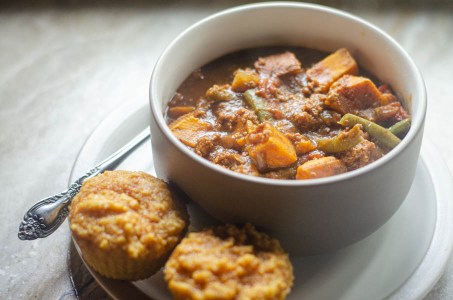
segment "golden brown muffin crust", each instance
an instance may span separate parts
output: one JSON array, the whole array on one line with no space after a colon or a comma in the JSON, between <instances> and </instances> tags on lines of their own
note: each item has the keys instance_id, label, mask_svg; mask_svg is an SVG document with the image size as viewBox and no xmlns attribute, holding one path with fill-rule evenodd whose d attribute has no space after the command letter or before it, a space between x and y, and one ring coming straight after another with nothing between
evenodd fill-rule
<instances>
[{"instance_id":1,"label":"golden brown muffin crust","mask_svg":"<svg viewBox=\"0 0 453 300\"><path fill-rule=\"evenodd\" d=\"M92 254L97 257L103 254L112 256L113 261L117 255L118 263L126 259L144 262L143 269L147 269L146 263L158 260L168 255L184 234L188 219L186 211L173 200L172 195L165 182L161 180L143 172L117 171L109 171L85 181L79 193L74 199L70 209L69 221L72 232L75 239L83 251L88 249L86 256L87 262L96 269L96 264L90 256ZM102 274L111 277L117 277L116 275ZM107 273L102 270L97 270L102 273Z\"/></svg>"},{"instance_id":2,"label":"golden brown muffin crust","mask_svg":"<svg viewBox=\"0 0 453 300\"><path fill-rule=\"evenodd\" d=\"M292 266L287 255L281 247L278 241L257 231L252 225L248 224L241 229L232 225L228 225L198 232L191 233L177 246L167 262L165 268L165 278L175 299L195 299L199 300L208 299L284 299L289 292L293 281Z\"/></svg>"}]
</instances>

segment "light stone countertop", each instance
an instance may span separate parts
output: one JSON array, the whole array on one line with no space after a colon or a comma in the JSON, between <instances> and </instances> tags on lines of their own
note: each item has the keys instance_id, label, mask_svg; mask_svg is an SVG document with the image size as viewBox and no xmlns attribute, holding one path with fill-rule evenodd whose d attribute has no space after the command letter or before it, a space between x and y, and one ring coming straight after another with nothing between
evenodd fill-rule
<instances>
[{"instance_id":1,"label":"light stone countertop","mask_svg":"<svg viewBox=\"0 0 453 300\"><path fill-rule=\"evenodd\" d=\"M96 4L58 1L45 2L41 5L0 7L0 178L1 192L0 295L0 299L72 299L76 297L68 271L68 250L71 242L67 225L48 238L31 242L18 241L17 229L24 212L37 200L66 189L72 165L85 140L101 121L116 108L127 101L147 101L149 79L155 61L166 45L182 30L199 19L223 8L239 4L245 1L200 1L136 1L128 5L119 3L109 6L103 0ZM393 36L410 54L420 69L425 79L429 100L425 131L425 137L436 146L449 169L453 172L453 127L451 123L453 114L453 46L451 36L453 29L453 3L448 1L423 2L399 1L318 1L351 12L373 23ZM449 262L446 272L426 299L453 299L453 260ZM98 299L106 296L94 282L80 294L86 299Z\"/></svg>"}]
</instances>

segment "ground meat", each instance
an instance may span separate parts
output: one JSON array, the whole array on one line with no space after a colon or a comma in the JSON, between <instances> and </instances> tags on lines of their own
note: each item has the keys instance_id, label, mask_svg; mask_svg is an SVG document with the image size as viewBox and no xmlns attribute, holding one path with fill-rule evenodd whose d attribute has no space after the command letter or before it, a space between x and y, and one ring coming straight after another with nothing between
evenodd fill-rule
<instances>
[{"instance_id":1,"label":"ground meat","mask_svg":"<svg viewBox=\"0 0 453 300\"><path fill-rule=\"evenodd\" d=\"M261 97L269 100L271 99L278 98L278 95L280 92L281 81L279 77L274 76L270 77L263 76L260 81L257 89L256 94Z\"/></svg>"},{"instance_id":2,"label":"ground meat","mask_svg":"<svg viewBox=\"0 0 453 300\"><path fill-rule=\"evenodd\" d=\"M263 173L262 176L268 178L273 179L290 178L294 178L296 173L296 168L283 168L285 169L280 169L267 172Z\"/></svg>"},{"instance_id":3,"label":"ground meat","mask_svg":"<svg viewBox=\"0 0 453 300\"><path fill-rule=\"evenodd\" d=\"M177 247L166 264L164 271L165 279L174 299L195 300L214 299L230 300L237 299L263 300L272 299L284 299L289 292L293 282L292 266L287 255L281 247L278 241L258 231L252 225L248 224L241 229L232 225L228 225L189 234Z\"/></svg>"},{"instance_id":4,"label":"ground meat","mask_svg":"<svg viewBox=\"0 0 453 300\"><path fill-rule=\"evenodd\" d=\"M297 165L301 165L308 161L315 159L319 159L320 158L325 157L326 154L322 151L316 149L310 152L305 154L298 157Z\"/></svg>"},{"instance_id":5,"label":"ground meat","mask_svg":"<svg viewBox=\"0 0 453 300\"><path fill-rule=\"evenodd\" d=\"M233 165L231 168L231 170L239 173L254 176L259 176L261 175L256 166L252 161L249 156L247 156L243 155L242 158L243 164Z\"/></svg>"},{"instance_id":6,"label":"ground meat","mask_svg":"<svg viewBox=\"0 0 453 300\"><path fill-rule=\"evenodd\" d=\"M254 123L258 123L256 114L252 111L244 107L243 101L241 99L237 99L231 101L219 103L215 108L214 112L217 118L217 120L221 125L221 129L229 132L233 131L237 128L238 124L241 126L247 122L247 120L251 120Z\"/></svg>"},{"instance_id":7,"label":"ground meat","mask_svg":"<svg viewBox=\"0 0 453 300\"><path fill-rule=\"evenodd\" d=\"M207 158L212 151L214 150L217 145L220 138L220 134L219 133L215 133L213 134L208 134L198 139L197 143L194 150L196 154L197 154L205 158Z\"/></svg>"},{"instance_id":8,"label":"ground meat","mask_svg":"<svg viewBox=\"0 0 453 300\"><path fill-rule=\"evenodd\" d=\"M383 151L374 143L366 139L361 142L349 150L339 155L340 160L344 162L348 169L349 170L354 170L366 165L378 159L384 155Z\"/></svg>"},{"instance_id":9,"label":"ground meat","mask_svg":"<svg viewBox=\"0 0 453 300\"><path fill-rule=\"evenodd\" d=\"M230 169L234 166L239 165L244 163L242 156L236 151L232 149L226 149L222 147L217 147L214 151L209 154L208 159L214 163L225 167L229 169Z\"/></svg>"},{"instance_id":10,"label":"ground meat","mask_svg":"<svg viewBox=\"0 0 453 300\"><path fill-rule=\"evenodd\" d=\"M281 120L279 120L275 121L273 125L281 132L285 134L285 135L299 133L298 129L294 126L294 124L289 121L285 119Z\"/></svg>"},{"instance_id":11,"label":"ground meat","mask_svg":"<svg viewBox=\"0 0 453 300\"><path fill-rule=\"evenodd\" d=\"M210 111L212 104L212 102L207 99L203 97L200 97L198 101L196 102L196 106L195 106L197 111L206 113L206 112Z\"/></svg>"},{"instance_id":12,"label":"ground meat","mask_svg":"<svg viewBox=\"0 0 453 300\"><path fill-rule=\"evenodd\" d=\"M340 121L342 116L338 113L334 111L330 110L325 110L321 112L320 116L321 118L327 126L333 126L333 127L337 126L339 121Z\"/></svg>"},{"instance_id":13,"label":"ground meat","mask_svg":"<svg viewBox=\"0 0 453 300\"><path fill-rule=\"evenodd\" d=\"M315 129L322 125L323 121L320 115L324 108L323 100L323 96L319 94L313 94L310 98L300 97L292 101L286 102L281 104L281 109L286 119L290 120L295 126L304 131L305 130Z\"/></svg>"}]
</instances>

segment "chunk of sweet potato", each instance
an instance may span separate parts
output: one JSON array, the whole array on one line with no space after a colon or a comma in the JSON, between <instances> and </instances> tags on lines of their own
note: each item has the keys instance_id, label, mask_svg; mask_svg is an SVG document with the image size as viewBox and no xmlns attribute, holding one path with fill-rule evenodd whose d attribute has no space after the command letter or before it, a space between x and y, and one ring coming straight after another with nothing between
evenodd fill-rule
<instances>
[{"instance_id":1,"label":"chunk of sweet potato","mask_svg":"<svg viewBox=\"0 0 453 300\"><path fill-rule=\"evenodd\" d=\"M307 76L309 80L315 84L317 91L322 93L327 92L330 86L337 80L346 74L354 75L358 74L358 68L357 64L347 49L341 48L314 65L307 72Z\"/></svg>"},{"instance_id":2,"label":"chunk of sweet potato","mask_svg":"<svg viewBox=\"0 0 453 300\"><path fill-rule=\"evenodd\" d=\"M297 155L294 147L290 140L282 133L269 123L264 123L257 126L254 131L249 134L246 139L247 143L247 151L259 170L264 171L289 166L297 160Z\"/></svg>"},{"instance_id":3,"label":"chunk of sweet potato","mask_svg":"<svg viewBox=\"0 0 453 300\"><path fill-rule=\"evenodd\" d=\"M332 85L325 101L325 105L342 114L350 113L357 114L357 112L380 104L381 93L370 79L364 77L348 75L345 75Z\"/></svg>"},{"instance_id":4,"label":"chunk of sweet potato","mask_svg":"<svg viewBox=\"0 0 453 300\"><path fill-rule=\"evenodd\" d=\"M307 153L316 149L316 145L310 140L304 136L295 144L296 153L301 154Z\"/></svg>"},{"instance_id":5,"label":"chunk of sweet potato","mask_svg":"<svg viewBox=\"0 0 453 300\"><path fill-rule=\"evenodd\" d=\"M167 114L173 118L178 118L185 114L189 113L195 110L195 107L193 106L173 106L175 107L170 107Z\"/></svg>"},{"instance_id":6,"label":"chunk of sweet potato","mask_svg":"<svg viewBox=\"0 0 453 300\"><path fill-rule=\"evenodd\" d=\"M258 74L253 70L249 69L239 69L235 72L233 81L231 87L234 92L240 92L242 93L250 89L252 89L258 86L260 78Z\"/></svg>"},{"instance_id":7,"label":"chunk of sweet potato","mask_svg":"<svg viewBox=\"0 0 453 300\"><path fill-rule=\"evenodd\" d=\"M191 147L195 147L200 136L207 132L207 131L211 129L211 124L200 119L195 117L193 113L189 113L182 116L170 124L169 123L169 127L172 131L174 135L186 145Z\"/></svg>"},{"instance_id":8,"label":"chunk of sweet potato","mask_svg":"<svg viewBox=\"0 0 453 300\"><path fill-rule=\"evenodd\" d=\"M332 156L328 156L326 157L322 157L318 159L311 160L303 164L297 168L296 179L309 179L326 177L335 175L347 172L347 169L343 162Z\"/></svg>"}]
</instances>

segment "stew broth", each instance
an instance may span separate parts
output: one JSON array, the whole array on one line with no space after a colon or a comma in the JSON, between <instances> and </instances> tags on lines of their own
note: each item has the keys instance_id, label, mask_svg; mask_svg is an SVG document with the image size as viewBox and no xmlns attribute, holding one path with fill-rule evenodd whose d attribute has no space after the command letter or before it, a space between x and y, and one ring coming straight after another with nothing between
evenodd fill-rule
<instances>
[{"instance_id":1,"label":"stew broth","mask_svg":"<svg viewBox=\"0 0 453 300\"><path fill-rule=\"evenodd\" d=\"M243 50L226 55L194 71L181 85L169 103L166 113L166 120L175 136L195 153L225 168L248 175L280 179L309 179L335 175L359 168L378 159L398 144L411 125L409 115L388 85L382 83L358 66L351 54L345 49L340 49L332 54L300 47L267 47Z\"/></svg>"}]
</instances>

